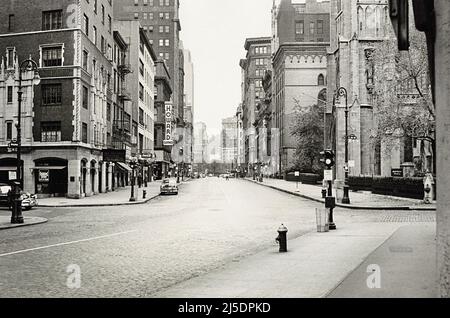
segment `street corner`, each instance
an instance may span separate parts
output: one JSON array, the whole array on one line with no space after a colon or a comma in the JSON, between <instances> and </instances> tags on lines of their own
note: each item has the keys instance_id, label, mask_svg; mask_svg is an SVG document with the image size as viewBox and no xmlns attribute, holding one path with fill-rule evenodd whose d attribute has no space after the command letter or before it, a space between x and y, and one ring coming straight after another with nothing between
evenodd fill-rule
<instances>
[{"instance_id":1,"label":"street corner","mask_svg":"<svg viewBox=\"0 0 450 318\"><path fill-rule=\"evenodd\" d=\"M11 220L10 216L0 216L0 230L4 230L21 227L36 225L43 224L48 222L48 219L40 217L25 217L24 219L24 223L22 224L11 224Z\"/></svg>"}]
</instances>

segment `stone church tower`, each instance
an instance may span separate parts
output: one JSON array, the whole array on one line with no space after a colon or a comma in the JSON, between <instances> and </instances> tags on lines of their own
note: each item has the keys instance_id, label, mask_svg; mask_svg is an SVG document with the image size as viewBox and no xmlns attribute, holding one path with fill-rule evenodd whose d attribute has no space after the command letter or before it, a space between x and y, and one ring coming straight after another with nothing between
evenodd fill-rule
<instances>
[{"instance_id":1,"label":"stone church tower","mask_svg":"<svg viewBox=\"0 0 450 318\"><path fill-rule=\"evenodd\" d=\"M381 152L379 145L374 145L370 137L374 124L373 112L374 66L372 55L373 50L386 38L393 36L391 29L392 28L388 13L388 0L331 0L331 31L330 50L328 54L328 112L334 119L327 132L328 145L335 145L336 159L336 179L342 181L345 173L345 98L335 98L333 93L343 86L347 91L348 104L351 108L349 114L349 136L353 137L349 141L349 166L350 175L381 175ZM336 107L332 107L334 100Z\"/></svg>"}]
</instances>

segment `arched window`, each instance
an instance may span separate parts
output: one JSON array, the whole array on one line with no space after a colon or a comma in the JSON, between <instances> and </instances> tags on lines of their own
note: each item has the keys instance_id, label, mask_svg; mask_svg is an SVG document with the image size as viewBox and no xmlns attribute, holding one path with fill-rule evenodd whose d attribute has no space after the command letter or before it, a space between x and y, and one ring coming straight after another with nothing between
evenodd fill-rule
<instances>
[{"instance_id":1,"label":"arched window","mask_svg":"<svg viewBox=\"0 0 450 318\"><path fill-rule=\"evenodd\" d=\"M359 34L362 35L364 34L364 11L362 7L360 6L358 6L358 22Z\"/></svg>"},{"instance_id":2,"label":"arched window","mask_svg":"<svg viewBox=\"0 0 450 318\"><path fill-rule=\"evenodd\" d=\"M320 86L324 86L325 84L325 78L323 74L320 74L318 77L318 85Z\"/></svg>"}]
</instances>

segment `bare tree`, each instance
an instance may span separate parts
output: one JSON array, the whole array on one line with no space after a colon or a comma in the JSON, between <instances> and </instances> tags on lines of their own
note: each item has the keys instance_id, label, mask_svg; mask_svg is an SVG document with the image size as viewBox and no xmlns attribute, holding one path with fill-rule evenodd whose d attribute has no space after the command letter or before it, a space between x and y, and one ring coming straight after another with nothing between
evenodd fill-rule
<instances>
[{"instance_id":1,"label":"bare tree","mask_svg":"<svg viewBox=\"0 0 450 318\"><path fill-rule=\"evenodd\" d=\"M419 33L412 33L411 38L411 46L408 52L398 52L396 40L385 40L376 47L373 52L373 67L374 71L373 84L374 113L377 123L373 135L376 142L387 142L396 138L404 140L407 138L422 141L421 158L424 158L425 145L429 144L432 148L434 164L436 159L435 122L435 108L433 104L428 69L428 58L425 38Z\"/></svg>"}]
</instances>

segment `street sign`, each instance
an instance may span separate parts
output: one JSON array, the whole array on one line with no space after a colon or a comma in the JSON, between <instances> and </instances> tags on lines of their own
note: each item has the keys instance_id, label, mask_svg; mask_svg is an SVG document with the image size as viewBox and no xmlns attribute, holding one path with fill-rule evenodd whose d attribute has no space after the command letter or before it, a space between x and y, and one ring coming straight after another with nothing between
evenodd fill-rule
<instances>
[{"instance_id":1,"label":"street sign","mask_svg":"<svg viewBox=\"0 0 450 318\"><path fill-rule=\"evenodd\" d=\"M300 172L296 171L295 173L295 177L300 177Z\"/></svg>"},{"instance_id":2,"label":"street sign","mask_svg":"<svg viewBox=\"0 0 450 318\"><path fill-rule=\"evenodd\" d=\"M333 170L324 170L324 180L327 181L333 181Z\"/></svg>"},{"instance_id":3,"label":"street sign","mask_svg":"<svg viewBox=\"0 0 450 318\"><path fill-rule=\"evenodd\" d=\"M403 177L403 169L392 169L391 172L391 176L394 177Z\"/></svg>"},{"instance_id":4,"label":"street sign","mask_svg":"<svg viewBox=\"0 0 450 318\"><path fill-rule=\"evenodd\" d=\"M174 146L174 144L175 144L173 140L164 140L163 143L164 146Z\"/></svg>"}]
</instances>

